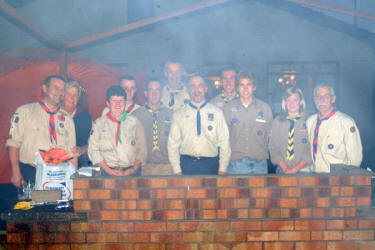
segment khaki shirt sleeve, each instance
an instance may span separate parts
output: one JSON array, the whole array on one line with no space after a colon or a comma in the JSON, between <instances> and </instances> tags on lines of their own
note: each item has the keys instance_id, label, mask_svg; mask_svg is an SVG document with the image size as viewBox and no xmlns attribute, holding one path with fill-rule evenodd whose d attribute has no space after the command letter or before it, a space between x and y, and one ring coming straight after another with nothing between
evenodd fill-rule
<instances>
[{"instance_id":1,"label":"khaki shirt sleeve","mask_svg":"<svg viewBox=\"0 0 375 250\"><path fill-rule=\"evenodd\" d=\"M280 131L278 130L280 124L276 121L278 120L274 120L272 123L271 128L269 135L269 149L271 158L271 162L275 165L279 164L278 163L284 159L285 158L281 155L278 144L278 136L277 136Z\"/></svg>"},{"instance_id":2,"label":"khaki shirt sleeve","mask_svg":"<svg viewBox=\"0 0 375 250\"><path fill-rule=\"evenodd\" d=\"M75 127L73 119L70 118L68 124L69 128L69 132L67 145L68 151L71 155L72 154L72 150L76 145L76 136Z\"/></svg>"},{"instance_id":3,"label":"khaki shirt sleeve","mask_svg":"<svg viewBox=\"0 0 375 250\"><path fill-rule=\"evenodd\" d=\"M98 123L99 122L94 122L90 135L88 143L88 154L90 159L93 164L94 165L104 160L104 159L100 151L99 136L100 138L100 127Z\"/></svg>"},{"instance_id":4,"label":"khaki shirt sleeve","mask_svg":"<svg viewBox=\"0 0 375 250\"><path fill-rule=\"evenodd\" d=\"M22 111L22 109L18 108L12 117L11 120L9 135L8 140L7 138L6 145L7 147L12 146L10 147L20 148L24 137L24 133L25 129L24 129L26 117L25 116L25 112Z\"/></svg>"},{"instance_id":5,"label":"khaki shirt sleeve","mask_svg":"<svg viewBox=\"0 0 375 250\"><path fill-rule=\"evenodd\" d=\"M146 141L144 131L144 129L140 121L136 117L136 130L137 128L136 135L137 146L136 153L136 159L139 159L141 162L142 166L146 166L147 150Z\"/></svg>"},{"instance_id":6,"label":"khaki shirt sleeve","mask_svg":"<svg viewBox=\"0 0 375 250\"><path fill-rule=\"evenodd\" d=\"M180 154L179 150L181 145L182 139L181 131L179 127L177 114L176 112L173 116L171 127L168 139L168 157L172 167L174 173L179 173L181 172L180 161Z\"/></svg>"},{"instance_id":7,"label":"khaki shirt sleeve","mask_svg":"<svg viewBox=\"0 0 375 250\"><path fill-rule=\"evenodd\" d=\"M219 165L219 171L226 172L230 160L231 154L230 142L229 131L223 112L220 111L219 115L218 126L218 131L220 131L219 137L218 140L218 146L220 149L220 155L219 160L220 158Z\"/></svg>"},{"instance_id":8,"label":"khaki shirt sleeve","mask_svg":"<svg viewBox=\"0 0 375 250\"><path fill-rule=\"evenodd\" d=\"M272 111L268 105L267 105L265 117L267 122L266 125L266 142L268 145L269 136L271 129L272 125L273 117Z\"/></svg>"},{"instance_id":9,"label":"khaki shirt sleeve","mask_svg":"<svg viewBox=\"0 0 375 250\"><path fill-rule=\"evenodd\" d=\"M362 145L359 131L354 121L350 121L352 122L346 122L344 126L345 130L344 135L344 142L346 146L346 150L348 159L349 159L350 165L356 166L360 166L363 157L362 150Z\"/></svg>"}]
</instances>

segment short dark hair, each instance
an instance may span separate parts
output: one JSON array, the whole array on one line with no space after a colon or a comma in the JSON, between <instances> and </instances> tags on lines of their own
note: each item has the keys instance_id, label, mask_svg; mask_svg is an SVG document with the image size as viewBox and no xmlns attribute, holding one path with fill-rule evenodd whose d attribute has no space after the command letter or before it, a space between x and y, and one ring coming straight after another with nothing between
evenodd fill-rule
<instances>
[{"instance_id":1,"label":"short dark hair","mask_svg":"<svg viewBox=\"0 0 375 250\"><path fill-rule=\"evenodd\" d=\"M113 85L109 87L106 92L106 99L109 103L111 97L114 96L123 96L126 101L126 93L122 87L118 85Z\"/></svg>"},{"instance_id":2,"label":"short dark hair","mask_svg":"<svg viewBox=\"0 0 375 250\"><path fill-rule=\"evenodd\" d=\"M230 66L223 67L220 72L220 73L222 77L222 73L225 71L234 71L237 75L237 69L232 65L228 65Z\"/></svg>"},{"instance_id":3,"label":"short dark hair","mask_svg":"<svg viewBox=\"0 0 375 250\"><path fill-rule=\"evenodd\" d=\"M257 86L257 82L255 77L253 73L249 71L243 71L241 72L237 75L236 84L237 89L239 85L239 81L242 79L248 79L253 82L251 83L255 86Z\"/></svg>"},{"instance_id":4,"label":"short dark hair","mask_svg":"<svg viewBox=\"0 0 375 250\"><path fill-rule=\"evenodd\" d=\"M118 85L121 85L122 81L126 80L130 81L134 81L135 83L135 85L136 83L137 85L136 80L132 75L127 75L129 74L121 76L118 80Z\"/></svg>"},{"instance_id":5,"label":"short dark hair","mask_svg":"<svg viewBox=\"0 0 375 250\"><path fill-rule=\"evenodd\" d=\"M48 88L49 88L52 79L57 79L62 80L65 84L65 79L62 77L58 75L49 75L51 76L47 76L44 80L43 84Z\"/></svg>"},{"instance_id":6,"label":"short dark hair","mask_svg":"<svg viewBox=\"0 0 375 250\"><path fill-rule=\"evenodd\" d=\"M149 78L146 83L146 92L149 87L149 83L154 82L159 82L161 87L161 82L159 78L154 77L150 78Z\"/></svg>"}]
</instances>

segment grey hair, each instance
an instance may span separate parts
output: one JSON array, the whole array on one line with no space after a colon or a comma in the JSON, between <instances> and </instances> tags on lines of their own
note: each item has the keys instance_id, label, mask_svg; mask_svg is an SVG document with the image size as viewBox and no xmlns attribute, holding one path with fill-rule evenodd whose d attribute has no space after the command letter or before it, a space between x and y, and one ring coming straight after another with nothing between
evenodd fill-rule
<instances>
[{"instance_id":1,"label":"grey hair","mask_svg":"<svg viewBox=\"0 0 375 250\"><path fill-rule=\"evenodd\" d=\"M319 88L327 88L329 89L332 96L336 95L335 94L335 92L332 86L330 85L332 84L327 84L323 83L321 84L317 84L319 85L315 86L313 93L314 93L314 96L316 96L316 93Z\"/></svg>"},{"instance_id":2,"label":"grey hair","mask_svg":"<svg viewBox=\"0 0 375 250\"><path fill-rule=\"evenodd\" d=\"M66 82L64 88L66 90L70 88L74 88L73 87L77 88L78 92L78 98L80 99L82 95L85 91L85 89L81 86L79 82L74 80L70 80Z\"/></svg>"}]
</instances>

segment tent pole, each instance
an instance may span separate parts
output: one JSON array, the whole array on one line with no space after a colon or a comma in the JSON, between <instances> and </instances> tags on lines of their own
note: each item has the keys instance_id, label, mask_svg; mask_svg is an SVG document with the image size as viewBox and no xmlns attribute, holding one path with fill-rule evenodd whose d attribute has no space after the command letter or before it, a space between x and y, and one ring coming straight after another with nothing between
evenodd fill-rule
<instances>
[{"instance_id":1,"label":"tent pole","mask_svg":"<svg viewBox=\"0 0 375 250\"><path fill-rule=\"evenodd\" d=\"M66 50L64 50L60 52L60 63L59 72L60 76L61 76L65 79L69 78L68 77L67 66L67 55Z\"/></svg>"}]
</instances>

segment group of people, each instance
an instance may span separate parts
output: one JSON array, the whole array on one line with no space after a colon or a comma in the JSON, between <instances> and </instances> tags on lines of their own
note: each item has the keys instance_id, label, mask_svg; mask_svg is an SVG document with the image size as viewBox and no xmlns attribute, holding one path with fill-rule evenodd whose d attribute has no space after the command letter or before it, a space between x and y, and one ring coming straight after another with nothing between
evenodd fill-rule
<instances>
[{"instance_id":1,"label":"group of people","mask_svg":"<svg viewBox=\"0 0 375 250\"><path fill-rule=\"evenodd\" d=\"M33 157L40 148L46 150L56 147L64 148L73 155L72 164L78 167L91 164L100 166L101 174L105 176L151 175L238 174L268 174L267 161L270 157L272 163L277 166L277 173L291 174L311 172L330 172L330 167L335 164L340 165L360 166L362 159L362 146L359 131L353 119L336 109L334 105L336 98L333 88L325 83L315 86L314 99L318 113L308 117L305 108L305 101L302 91L294 86L286 89L282 99L282 113L274 119L270 105L254 96L257 86L256 78L249 72L238 73L234 68L223 69L221 75L224 91L210 101L206 100L208 85L202 75L190 75L185 85L183 82L184 70L180 62L167 62L164 71L166 84L153 77L147 81L144 93L147 101L143 107L135 103L137 84L133 76L127 75L120 78L118 84L108 88L106 94L106 107L99 118L93 124L90 115L80 102L84 90L77 81L66 81L58 76L48 76L42 85L43 97L39 102L24 105L18 108L12 118L9 138L6 143L12 170L11 182L16 186L20 186L24 181L35 181L35 169L33 165Z\"/></svg>"}]
</instances>

